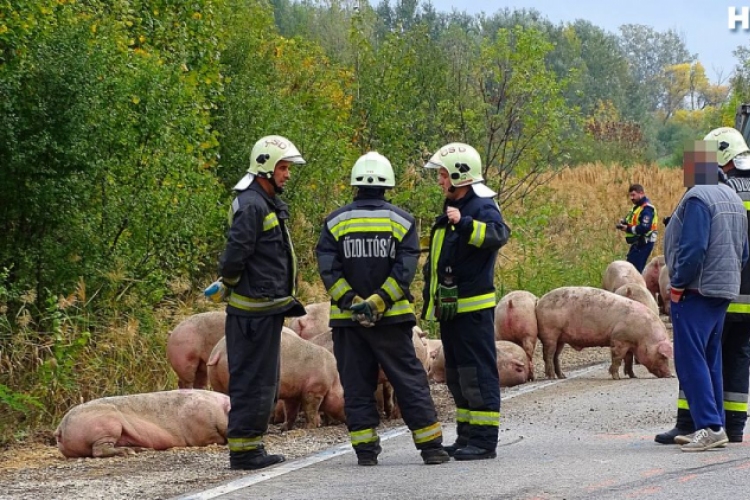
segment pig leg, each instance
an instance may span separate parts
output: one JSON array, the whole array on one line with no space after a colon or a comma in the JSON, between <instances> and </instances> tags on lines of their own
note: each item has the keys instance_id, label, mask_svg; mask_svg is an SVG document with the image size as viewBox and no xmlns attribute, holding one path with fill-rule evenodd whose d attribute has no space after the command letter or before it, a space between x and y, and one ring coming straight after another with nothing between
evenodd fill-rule
<instances>
[{"instance_id":1,"label":"pig leg","mask_svg":"<svg viewBox=\"0 0 750 500\"><path fill-rule=\"evenodd\" d=\"M554 370L556 374L559 379L564 379L567 377L563 373L561 369L560 359L560 355L565 345L564 343L557 343L556 350L554 354Z\"/></svg>"},{"instance_id":2,"label":"pig leg","mask_svg":"<svg viewBox=\"0 0 750 500\"><path fill-rule=\"evenodd\" d=\"M286 431L291 430L294 426L296 422L298 415L300 407L300 401L297 399L284 399L284 406L286 414L285 422L282 428Z\"/></svg>"},{"instance_id":3,"label":"pig leg","mask_svg":"<svg viewBox=\"0 0 750 500\"><path fill-rule=\"evenodd\" d=\"M630 378L637 378L633 370L634 359L634 355L632 351L628 351L625 355L624 360L624 364L625 374Z\"/></svg>"},{"instance_id":4,"label":"pig leg","mask_svg":"<svg viewBox=\"0 0 750 500\"><path fill-rule=\"evenodd\" d=\"M555 353L553 350L553 346L546 342L543 342L543 355L545 367L545 375L547 379L555 379L554 364L553 360Z\"/></svg>"},{"instance_id":5,"label":"pig leg","mask_svg":"<svg viewBox=\"0 0 750 500\"><path fill-rule=\"evenodd\" d=\"M387 418L391 419L398 418L396 415L396 408L394 392L392 385L387 380L382 384L383 390L383 398L384 412ZM400 410L398 412L400 415Z\"/></svg>"},{"instance_id":6,"label":"pig leg","mask_svg":"<svg viewBox=\"0 0 750 500\"><path fill-rule=\"evenodd\" d=\"M304 397L302 404L302 408L306 418L306 428L311 429L318 428L320 425L319 409L322 403L323 397L308 392Z\"/></svg>"},{"instance_id":7,"label":"pig leg","mask_svg":"<svg viewBox=\"0 0 750 500\"><path fill-rule=\"evenodd\" d=\"M529 380L534 380L533 359L533 355L535 348L535 341L527 339L522 342L522 346L527 355L529 362Z\"/></svg>"}]
</instances>

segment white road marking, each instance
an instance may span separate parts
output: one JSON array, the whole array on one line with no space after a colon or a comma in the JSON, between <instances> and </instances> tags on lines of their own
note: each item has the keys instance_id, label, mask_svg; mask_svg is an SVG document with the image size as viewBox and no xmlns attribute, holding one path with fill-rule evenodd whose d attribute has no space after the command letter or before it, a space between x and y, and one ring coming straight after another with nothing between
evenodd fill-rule
<instances>
[{"instance_id":1,"label":"white road marking","mask_svg":"<svg viewBox=\"0 0 750 500\"><path fill-rule=\"evenodd\" d=\"M233 492L286 474L333 458L353 451L350 443L344 443L316 453L307 457L289 462L285 462L270 469L251 474L207 490L178 497L174 500L210 500ZM569 372L566 379L546 380L528 385L518 386L517 390L513 389L511 393L502 395L502 400L508 400L512 398L583 376L595 370L600 370L606 362ZM380 434L380 440L385 441L409 433L409 429L405 425L387 431Z\"/></svg>"}]
</instances>

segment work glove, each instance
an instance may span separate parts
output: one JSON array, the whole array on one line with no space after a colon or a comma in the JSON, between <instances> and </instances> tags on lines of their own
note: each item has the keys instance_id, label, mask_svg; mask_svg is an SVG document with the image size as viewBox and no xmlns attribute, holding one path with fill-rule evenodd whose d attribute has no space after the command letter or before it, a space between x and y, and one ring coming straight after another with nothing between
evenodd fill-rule
<instances>
[{"instance_id":1,"label":"work glove","mask_svg":"<svg viewBox=\"0 0 750 500\"><path fill-rule=\"evenodd\" d=\"M373 327L377 321L381 319L386 308L384 300L377 294L373 294L366 299L356 296L350 308L352 312L352 319L364 327Z\"/></svg>"},{"instance_id":2,"label":"work glove","mask_svg":"<svg viewBox=\"0 0 750 500\"><path fill-rule=\"evenodd\" d=\"M216 303L219 303L227 299L230 291L223 283L221 277L218 280L214 282L205 289L204 290L204 296L209 299Z\"/></svg>"},{"instance_id":3,"label":"work glove","mask_svg":"<svg viewBox=\"0 0 750 500\"><path fill-rule=\"evenodd\" d=\"M450 321L456 316L458 308L458 289L456 285L441 285L438 286L437 293L436 316L439 321Z\"/></svg>"}]
</instances>

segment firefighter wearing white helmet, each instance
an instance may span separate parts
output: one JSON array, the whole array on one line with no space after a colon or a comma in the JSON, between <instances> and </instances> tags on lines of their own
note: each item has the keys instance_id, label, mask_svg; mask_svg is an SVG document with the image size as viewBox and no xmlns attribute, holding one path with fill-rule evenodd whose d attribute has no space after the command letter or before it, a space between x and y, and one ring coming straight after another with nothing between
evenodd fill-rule
<instances>
[{"instance_id":1,"label":"firefighter wearing white helmet","mask_svg":"<svg viewBox=\"0 0 750 500\"><path fill-rule=\"evenodd\" d=\"M723 325L721 342L723 397L723 408L726 433L730 443L742 442L747 418L750 383L750 265L746 265L741 272L739 296L729 304ZM707 141L717 141L717 163L727 177L726 184L734 190L742 200L750 219L750 149L739 130L729 127L721 127L711 131L703 139ZM676 427L655 436L655 441L662 444L685 443L683 437L692 434L696 429L685 393L681 385L678 396Z\"/></svg>"},{"instance_id":2,"label":"firefighter wearing white helmet","mask_svg":"<svg viewBox=\"0 0 750 500\"><path fill-rule=\"evenodd\" d=\"M451 143L439 149L430 159L424 168L439 168L438 182L445 196L443 213L437 217L431 231L429 256L424 267L423 319L439 321L446 361L446 381L456 405L457 440L445 449L457 460L474 460L495 458L498 437L500 397L493 323L496 300L494 284L494 268L498 250L509 240L510 232L493 198L496 194L483 183L481 156L473 147L462 143Z\"/></svg>"},{"instance_id":3,"label":"firefighter wearing white helmet","mask_svg":"<svg viewBox=\"0 0 750 500\"><path fill-rule=\"evenodd\" d=\"M346 422L359 465L377 465L381 448L377 428L380 422L373 394L377 385L378 365L382 367L399 401L410 401L401 407L403 419L411 431L414 442L425 464L441 464L451 459L442 447L442 431L431 397L425 370L415 355L412 333L416 320L410 286L416 272L419 255L419 244L415 220L412 215L385 200L385 191L395 186L395 178L390 161L377 152L368 152L356 161L351 172L351 185L357 188L353 202L333 212L326 217L316 249L319 272L331 298L330 325L333 330L334 351L345 397Z\"/></svg>"},{"instance_id":4,"label":"firefighter wearing white helmet","mask_svg":"<svg viewBox=\"0 0 750 500\"><path fill-rule=\"evenodd\" d=\"M248 172L234 188L236 196L232 203L228 241L220 260L219 271L224 284L231 290L228 299L225 333L230 378L228 391L231 405L228 420L227 437L231 469L251 470L263 468L285 460L282 455L269 455L265 450L263 440L276 399L279 368L281 332L285 317L305 315L305 310L296 298L297 261L288 229L289 211L287 204L278 198L290 177L290 168L296 164L304 164L304 159L292 142L282 136L266 136L253 146Z\"/></svg>"}]
</instances>

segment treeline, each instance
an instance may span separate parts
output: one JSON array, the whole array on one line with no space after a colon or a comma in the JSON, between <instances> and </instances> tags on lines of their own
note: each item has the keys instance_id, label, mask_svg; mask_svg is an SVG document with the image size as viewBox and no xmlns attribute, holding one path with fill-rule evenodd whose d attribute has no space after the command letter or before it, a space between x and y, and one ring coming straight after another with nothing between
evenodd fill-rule
<instances>
[{"instance_id":1,"label":"treeline","mask_svg":"<svg viewBox=\"0 0 750 500\"><path fill-rule=\"evenodd\" d=\"M55 379L56 370L76 368L65 364L66 350L53 348L66 327L76 329L78 346L96 342L98 332L125 318L149 330L155 307L188 300L213 278L218 255L223 247L230 188L245 172L251 147L260 136L276 133L290 137L309 162L294 172L286 197L292 208L293 231L305 280L317 280L312 250L323 215L350 198L349 171L356 157L369 150L379 150L393 162L399 182L392 198L428 224L441 199L433 179L423 177L421 165L439 145L455 139L476 145L486 160L486 177L506 207L524 197L546 173L565 166L597 161L630 164L661 161L669 164L684 139L700 137L710 127L732 123L734 105L748 94L747 51L737 52L742 69L725 86L709 82L702 67L677 34L629 24L613 35L585 21L556 26L536 11L501 11L488 16L438 12L428 3L410 0L370 5L367 1L211 0L10 0L0 4L0 365L0 402L20 408L18 387ZM60 319L72 303L85 321L72 327ZM18 355L21 332L24 344L38 342L42 353ZM33 379L41 364L46 378ZM45 365L45 355L57 360Z\"/></svg>"}]
</instances>

